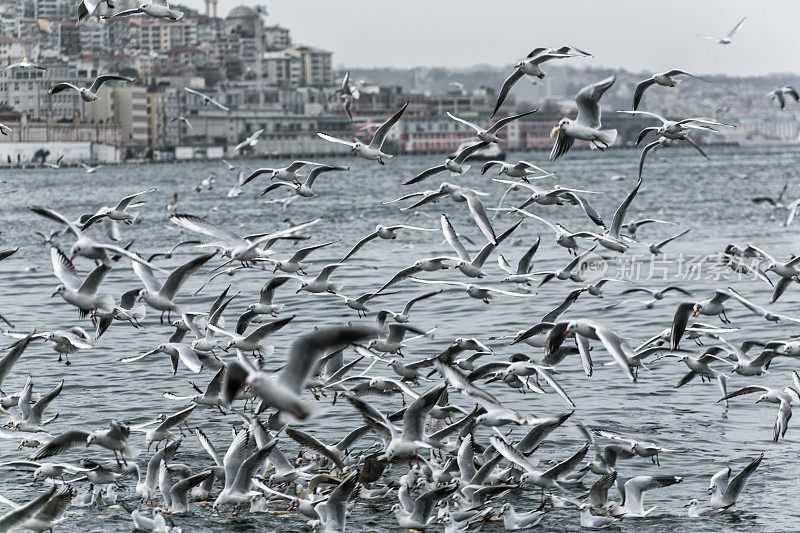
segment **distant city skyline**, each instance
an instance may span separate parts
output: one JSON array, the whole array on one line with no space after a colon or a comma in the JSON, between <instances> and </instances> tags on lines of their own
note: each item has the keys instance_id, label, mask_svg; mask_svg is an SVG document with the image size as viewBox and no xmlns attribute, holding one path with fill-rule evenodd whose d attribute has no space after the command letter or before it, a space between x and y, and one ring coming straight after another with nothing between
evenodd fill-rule
<instances>
[{"instance_id":1,"label":"distant city skyline","mask_svg":"<svg viewBox=\"0 0 800 533\"><path fill-rule=\"evenodd\" d=\"M236 5L266 5L269 13L264 22L289 27L296 42L310 43L334 51L334 66L407 68L419 66L467 67L478 64L505 65L514 62L535 47L568 44L591 51L596 58L569 60L570 65L621 68L631 71L656 71L679 68L698 74L759 75L774 73L800 73L800 57L794 52L800 48L800 4L789 0L776 1L761 5L745 0L675 0L669 3L622 0L601 3L578 0L565 4L500 0L490 3L474 0L405 0L398 2L355 0L339 3L326 0L256 1L218 0L218 15L223 17ZM745 15L747 20L730 45L721 45L700 36L723 36ZM190 7L204 11L204 0L183 0Z\"/></svg>"}]
</instances>

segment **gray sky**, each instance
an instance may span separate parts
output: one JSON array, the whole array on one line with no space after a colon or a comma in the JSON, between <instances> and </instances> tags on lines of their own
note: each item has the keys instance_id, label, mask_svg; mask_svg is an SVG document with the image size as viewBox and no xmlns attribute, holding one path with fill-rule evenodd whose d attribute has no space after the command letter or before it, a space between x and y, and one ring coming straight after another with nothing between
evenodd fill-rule
<instances>
[{"instance_id":1,"label":"gray sky","mask_svg":"<svg viewBox=\"0 0 800 533\"><path fill-rule=\"evenodd\" d=\"M795 0L768 1L736 0L593 0L569 0L565 2L522 0L267 0L268 24L278 23L291 29L293 40L333 50L335 66L363 67L466 66L482 63L501 65L512 63L535 47L568 44L591 51L596 58L569 60L571 64L593 64L606 67L653 71L682 68L694 73L722 73L736 75L800 72L800 3ZM696 35L724 36L743 16L749 17L730 45L724 46ZM240 0L219 0L218 13L223 16ZM203 9L203 0L183 0L193 7ZM256 5L258 0L244 0L246 5Z\"/></svg>"}]
</instances>

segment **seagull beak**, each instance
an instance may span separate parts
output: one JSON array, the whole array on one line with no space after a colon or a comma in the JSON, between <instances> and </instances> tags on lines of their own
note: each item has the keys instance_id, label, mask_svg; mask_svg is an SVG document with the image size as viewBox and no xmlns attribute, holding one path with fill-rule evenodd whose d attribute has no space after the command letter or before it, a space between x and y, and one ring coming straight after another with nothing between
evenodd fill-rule
<instances>
[{"instance_id":1,"label":"seagull beak","mask_svg":"<svg viewBox=\"0 0 800 533\"><path fill-rule=\"evenodd\" d=\"M692 313L692 317L697 317L699 315L699 311L693 311Z\"/></svg>"},{"instance_id":2,"label":"seagull beak","mask_svg":"<svg viewBox=\"0 0 800 533\"><path fill-rule=\"evenodd\" d=\"M51 294L51 298L56 296L58 293L57 291Z\"/></svg>"},{"instance_id":3,"label":"seagull beak","mask_svg":"<svg viewBox=\"0 0 800 533\"><path fill-rule=\"evenodd\" d=\"M355 151L357 149L354 147L351 148L351 153Z\"/></svg>"},{"instance_id":4,"label":"seagull beak","mask_svg":"<svg viewBox=\"0 0 800 533\"><path fill-rule=\"evenodd\" d=\"M562 129L560 125L558 125L551 129L549 136L552 138Z\"/></svg>"},{"instance_id":5,"label":"seagull beak","mask_svg":"<svg viewBox=\"0 0 800 533\"><path fill-rule=\"evenodd\" d=\"M22 450L24 446L23 444L19 444L17 449L20 450Z\"/></svg>"}]
</instances>

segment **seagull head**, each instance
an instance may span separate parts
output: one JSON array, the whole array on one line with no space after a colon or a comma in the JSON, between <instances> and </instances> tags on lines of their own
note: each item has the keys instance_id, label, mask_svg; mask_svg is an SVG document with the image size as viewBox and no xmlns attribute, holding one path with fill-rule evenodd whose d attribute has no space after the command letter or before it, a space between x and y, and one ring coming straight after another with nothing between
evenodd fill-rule
<instances>
[{"instance_id":1,"label":"seagull head","mask_svg":"<svg viewBox=\"0 0 800 533\"><path fill-rule=\"evenodd\" d=\"M137 294L138 296L138 301L140 301L140 302L149 295L149 291L147 289L143 288L144 289L139 290Z\"/></svg>"},{"instance_id":2,"label":"seagull head","mask_svg":"<svg viewBox=\"0 0 800 533\"><path fill-rule=\"evenodd\" d=\"M55 297L57 295L63 294L66 290L66 286L63 284L59 284L56 288L54 292L52 293L51 297Z\"/></svg>"},{"instance_id":3,"label":"seagull head","mask_svg":"<svg viewBox=\"0 0 800 533\"><path fill-rule=\"evenodd\" d=\"M70 248L70 261L74 260L74 258L78 255L80 255L83 250L82 245L77 242Z\"/></svg>"},{"instance_id":4,"label":"seagull head","mask_svg":"<svg viewBox=\"0 0 800 533\"><path fill-rule=\"evenodd\" d=\"M90 434L87 438L85 447L88 447L92 445L95 439L95 435L94 434Z\"/></svg>"},{"instance_id":5,"label":"seagull head","mask_svg":"<svg viewBox=\"0 0 800 533\"><path fill-rule=\"evenodd\" d=\"M756 403L759 403L768 401L768 394L762 394L756 401Z\"/></svg>"},{"instance_id":6,"label":"seagull head","mask_svg":"<svg viewBox=\"0 0 800 533\"><path fill-rule=\"evenodd\" d=\"M552 138L553 137L558 133L566 126L570 124L571 122L570 120L566 118L562 118L559 122L550 132L550 137Z\"/></svg>"},{"instance_id":7,"label":"seagull head","mask_svg":"<svg viewBox=\"0 0 800 533\"><path fill-rule=\"evenodd\" d=\"M351 148L351 152L354 152L364 146L361 142L356 140L354 143L353 147Z\"/></svg>"},{"instance_id":8,"label":"seagull head","mask_svg":"<svg viewBox=\"0 0 800 533\"><path fill-rule=\"evenodd\" d=\"M735 373L739 371L742 367L741 363L738 362L734 364L734 365L732 368L731 373Z\"/></svg>"},{"instance_id":9,"label":"seagull head","mask_svg":"<svg viewBox=\"0 0 800 533\"><path fill-rule=\"evenodd\" d=\"M697 317L702 309L702 305L699 303L695 303L693 307L692 313L692 317Z\"/></svg>"}]
</instances>

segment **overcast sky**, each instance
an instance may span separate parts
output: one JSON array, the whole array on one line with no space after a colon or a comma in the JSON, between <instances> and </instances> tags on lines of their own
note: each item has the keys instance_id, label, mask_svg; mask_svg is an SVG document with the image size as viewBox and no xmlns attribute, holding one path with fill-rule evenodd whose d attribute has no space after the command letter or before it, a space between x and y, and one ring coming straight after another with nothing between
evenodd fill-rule
<instances>
[{"instance_id":1,"label":"overcast sky","mask_svg":"<svg viewBox=\"0 0 800 533\"><path fill-rule=\"evenodd\" d=\"M593 52L595 59L569 60L573 64L591 64L634 71L682 68L694 73L721 73L735 75L800 72L800 3L795 0L770 1L734 0L593 0L543 1L517 0L279 0L263 2L270 13L265 22L289 27L294 41L317 46L334 51L334 66L362 67L467 66L482 63L501 65L512 63L535 47L568 44ZM729 46L720 45L697 35L724 36L744 15L748 18ZM240 0L218 0L218 14L224 16ZM203 10L203 0L183 0L193 7ZM260 2L253 0L244 3L251 6Z\"/></svg>"}]
</instances>

